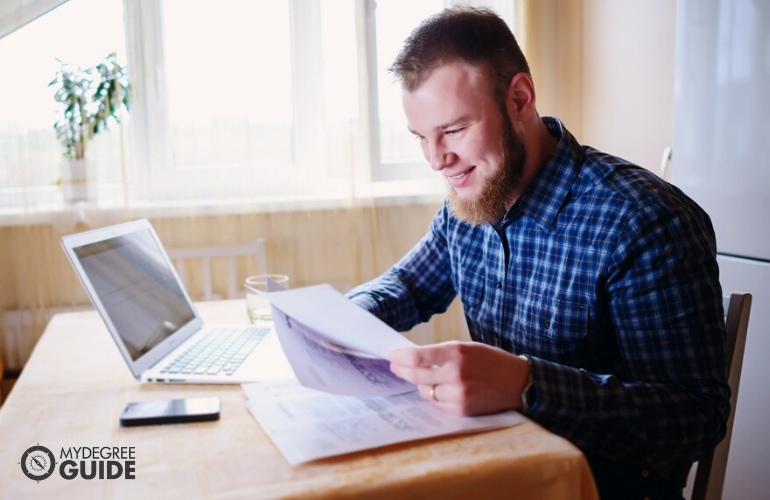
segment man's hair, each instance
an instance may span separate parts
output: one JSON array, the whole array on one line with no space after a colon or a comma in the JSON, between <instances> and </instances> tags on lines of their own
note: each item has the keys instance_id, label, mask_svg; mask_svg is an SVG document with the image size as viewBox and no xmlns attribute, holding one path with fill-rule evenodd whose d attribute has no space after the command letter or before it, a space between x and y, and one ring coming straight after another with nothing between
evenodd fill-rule
<instances>
[{"instance_id":1,"label":"man's hair","mask_svg":"<svg viewBox=\"0 0 770 500\"><path fill-rule=\"evenodd\" d=\"M406 39L403 46L389 70L408 92L415 90L434 69L447 63L462 62L478 66L496 80L496 93L504 95L512 78L519 72L530 74L529 66L514 36L504 21L489 9L463 6L446 9L424 20Z\"/></svg>"}]
</instances>

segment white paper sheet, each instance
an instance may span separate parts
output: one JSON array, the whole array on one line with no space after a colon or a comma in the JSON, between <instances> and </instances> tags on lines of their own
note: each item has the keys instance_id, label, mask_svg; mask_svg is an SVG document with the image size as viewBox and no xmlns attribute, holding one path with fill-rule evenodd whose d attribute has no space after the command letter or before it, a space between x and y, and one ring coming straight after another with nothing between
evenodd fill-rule
<instances>
[{"instance_id":1,"label":"white paper sheet","mask_svg":"<svg viewBox=\"0 0 770 500\"><path fill-rule=\"evenodd\" d=\"M265 295L272 304L292 318L303 324L312 328L314 332L330 342L347 348L381 358L386 358L391 350L404 347L415 347L413 343L378 318L351 301L328 284L266 293Z\"/></svg>"},{"instance_id":2,"label":"white paper sheet","mask_svg":"<svg viewBox=\"0 0 770 500\"><path fill-rule=\"evenodd\" d=\"M362 309L328 285L278 291L265 294L271 302L272 316L276 331L283 350L298 380L307 387L333 393L357 396L385 396L414 391L417 387L391 373L387 359L388 353L393 349L404 347L415 347L413 343L368 312Z\"/></svg>"},{"instance_id":3,"label":"white paper sheet","mask_svg":"<svg viewBox=\"0 0 770 500\"><path fill-rule=\"evenodd\" d=\"M524 417L516 411L476 417L455 417L444 412L421 398L417 392L387 397L361 398L329 394L303 387L295 380L243 384L243 388L248 398L247 407L289 463L293 465L326 457L354 452L392 444L442 435L464 433L512 426L524 422Z\"/></svg>"},{"instance_id":4,"label":"white paper sheet","mask_svg":"<svg viewBox=\"0 0 770 500\"><path fill-rule=\"evenodd\" d=\"M286 357L291 365L296 377L304 386L331 393L358 396L384 396L414 391L416 386L396 376L390 371L389 362L385 359L363 356L339 348L327 342L313 329L300 323L295 319L272 305L272 315L277 335Z\"/></svg>"}]
</instances>

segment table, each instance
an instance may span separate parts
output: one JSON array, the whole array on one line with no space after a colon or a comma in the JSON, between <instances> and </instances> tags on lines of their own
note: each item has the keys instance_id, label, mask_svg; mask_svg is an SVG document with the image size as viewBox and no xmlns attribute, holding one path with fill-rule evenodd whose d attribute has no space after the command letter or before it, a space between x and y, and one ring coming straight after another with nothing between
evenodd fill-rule
<instances>
[{"instance_id":1,"label":"table","mask_svg":"<svg viewBox=\"0 0 770 500\"><path fill-rule=\"evenodd\" d=\"M598 498L588 464L581 452L566 440L529 421L515 427L470 435L445 437L402 444L319 461L292 467L287 463L245 407L245 395L240 386L168 385L138 383L131 375L96 311L57 314L50 322L0 413L0 496L7 498L351 498L452 498L593 499ZM117 421L127 401L187 397L197 395L220 395L223 407L220 421L174 425L122 428ZM99 478L97 464L90 460L75 469L98 473L95 479L63 478L59 470L63 452L82 447L98 449L103 460L114 446L120 466L105 464L105 473ZM52 451L57 465L51 476L39 482L26 478L20 466L24 452L37 444ZM247 322L243 300L198 303L199 311L207 322ZM122 476L107 480L107 473L121 467ZM134 479L127 479L125 470L133 468ZM125 462L131 456L134 465Z\"/></svg>"}]
</instances>

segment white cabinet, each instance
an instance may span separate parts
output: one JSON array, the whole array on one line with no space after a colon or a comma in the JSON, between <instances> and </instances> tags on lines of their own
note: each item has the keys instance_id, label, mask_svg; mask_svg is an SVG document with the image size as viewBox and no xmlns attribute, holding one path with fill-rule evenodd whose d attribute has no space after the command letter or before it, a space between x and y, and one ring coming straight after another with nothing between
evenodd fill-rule
<instances>
[{"instance_id":1,"label":"white cabinet","mask_svg":"<svg viewBox=\"0 0 770 500\"><path fill-rule=\"evenodd\" d=\"M770 499L770 434L767 423L770 413L770 254L770 104L770 0L679 0L677 6L674 111L674 143L672 149L671 180L704 208L711 217L716 231L721 283L725 294L735 291L752 293L753 299L741 382L723 494L724 499Z\"/></svg>"}]
</instances>

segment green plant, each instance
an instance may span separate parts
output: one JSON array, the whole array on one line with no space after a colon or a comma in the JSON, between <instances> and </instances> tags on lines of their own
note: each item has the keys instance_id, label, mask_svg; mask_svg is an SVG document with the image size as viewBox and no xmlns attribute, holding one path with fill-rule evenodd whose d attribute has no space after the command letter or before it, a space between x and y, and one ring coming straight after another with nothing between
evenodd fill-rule
<instances>
[{"instance_id":1,"label":"green plant","mask_svg":"<svg viewBox=\"0 0 770 500\"><path fill-rule=\"evenodd\" d=\"M90 68L73 67L57 59L61 66L53 80L49 83L49 87L55 87L55 101L60 104L60 118L53 124L57 137L64 147L63 156L68 159L81 159L85 157L87 142L96 134L107 129L110 121L120 122L122 109L129 110L130 100L130 87L125 67L117 62L115 53L111 53L102 61Z\"/></svg>"}]
</instances>

